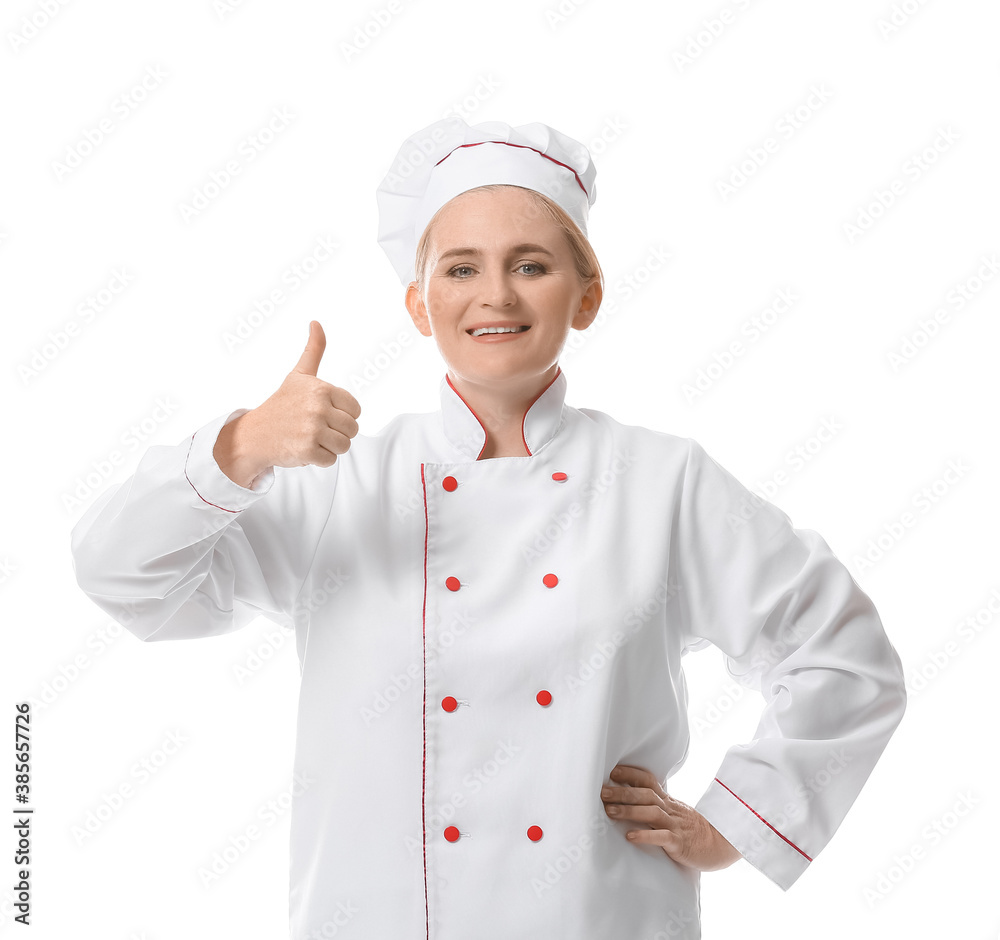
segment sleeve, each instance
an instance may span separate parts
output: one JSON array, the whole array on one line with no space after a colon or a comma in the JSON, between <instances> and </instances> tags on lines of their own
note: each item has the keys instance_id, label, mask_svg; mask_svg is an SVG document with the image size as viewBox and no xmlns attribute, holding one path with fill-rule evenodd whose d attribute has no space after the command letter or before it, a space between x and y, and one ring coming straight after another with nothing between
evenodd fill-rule
<instances>
[{"instance_id":1,"label":"sleeve","mask_svg":"<svg viewBox=\"0 0 1000 940\"><path fill-rule=\"evenodd\" d=\"M221 428L249 410L244 408L216 417L178 445L148 447L131 478L104 491L77 522L71 532L72 562L78 585L100 608L142 641L187 639L219 635L241 629L261 613L280 625L294 627L296 600L323 532L338 475L339 461L327 468L268 468L246 489L225 475L212 454ZM322 487L313 486L318 476L310 471L322 471Z\"/></svg>"},{"instance_id":2,"label":"sleeve","mask_svg":"<svg viewBox=\"0 0 1000 940\"><path fill-rule=\"evenodd\" d=\"M715 777L695 807L753 866L786 891L801 875L838 829L904 714L906 695L901 660L886 636L875 606L817 532L793 528L787 515L745 487L690 438L690 446L677 516L673 560L679 572L679 610L687 647L698 648L707 640L723 652L731 676L762 694L765 704L753 740L728 749Z\"/></svg>"}]
</instances>

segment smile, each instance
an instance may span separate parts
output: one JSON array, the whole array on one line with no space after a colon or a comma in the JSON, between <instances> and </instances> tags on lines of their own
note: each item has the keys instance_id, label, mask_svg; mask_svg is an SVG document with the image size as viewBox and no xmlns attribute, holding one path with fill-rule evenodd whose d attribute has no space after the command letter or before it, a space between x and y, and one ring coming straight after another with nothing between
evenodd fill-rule
<instances>
[{"instance_id":1,"label":"smile","mask_svg":"<svg viewBox=\"0 0 1000 940\"><path fill-rule=\"evenodd\" d=\"M530 326L524 325L517 327L492 327L466 331L473 337L477 337L488 334L509 333L515 333L524 332L531 328Z\"/></svg>"}]
</instances>

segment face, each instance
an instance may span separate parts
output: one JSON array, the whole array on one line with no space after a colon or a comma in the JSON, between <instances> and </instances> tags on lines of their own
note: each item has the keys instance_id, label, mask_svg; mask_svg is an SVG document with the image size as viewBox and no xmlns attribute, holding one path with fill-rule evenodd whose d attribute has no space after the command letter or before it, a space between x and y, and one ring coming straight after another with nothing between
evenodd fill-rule
<instances>
[{"instance_id":1,"label":"face","mask_svg":"<svg viewBox=\"0 0 1000 940\"><path fill-rule=\"evenodd\" d=\"M585 329L595 318L601 299L600 283L582 284L567 239L560 227L538 212L529 194L515 187L491 192L465 192L454 198L441 210L431 232L424 295L412 281L406 293L406 305L418 330L425 336L433 336L453 378L472 384L509 387L529 385L555 375L556 364L570 328ZM512 324L520 331L475 337L471 332L475 327Z\"/></svg>"}]
</instances>

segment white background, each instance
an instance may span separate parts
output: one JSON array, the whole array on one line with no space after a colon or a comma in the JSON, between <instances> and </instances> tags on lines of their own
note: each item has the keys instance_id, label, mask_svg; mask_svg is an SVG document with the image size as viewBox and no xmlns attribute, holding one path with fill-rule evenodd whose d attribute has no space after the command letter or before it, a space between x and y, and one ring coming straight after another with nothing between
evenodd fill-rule
<instances>
[{"instance_id":1,"label":"white background","mask_svg":"<svg viewBox=\"0 0 1000 940\"><path fill-rule=\"evenodd\" d=\"M5 748L12 747L14 702L33 700L33 927L11 923L12 845L8 823L0 853L0 937L278 938L287 932L287 811L297 687L294 644L263 618L226 638L144 645L110 621L75 585L68 532L99 491L127 479L147 445L176 445L217 414L263 402L298 359L314 317L329 338L319 377L351 389L362 405L361 434L375 434L395 413L436 410L443 362L407 318L400 283L377 244L375 190L405 137L455 109L468 121L545 122L590 145L599 172L589 231L605 272L607 312L562 359L570 404L696 440L751 489L787 471L769 497L800 527L820 532L875 603L906 668L911 695L904 720L834 839L787 894L745 862L701 877L705 940L745 934L775 938L998 937L996 889L997 784L995 675L998 608L997 280L983 261L1000 261L997 6L987 0L678 3L626 0L555 4L442 0L383 2L68 2L17 2L0 17L0 276L2 280L5 503L0 538ZM693 805L729 746L751 739L762 700L734 692L714 648L690 657L692 753L669 789ZM253 319L254 306L297 264L312 266L311 277L268 317ZM206 887L197 874L254 822L264 835ZM241 170L190 219L181 212L232 158ZM242 683L233 671L258 650L271 657ZM293 116L266 145L260 135L278 108ZM718 187L747 159L748 178L726 195ZM6 760L0 806L13 807L13 768ZM340 243L330 259L310 260L322 235ZM776 317L766 314L781 288L797 299ZM132 795L111 813L105 800L127 782ZM757 166L751 152L771 136L778 148ZM744 352L724 368L715 357L737 340ZM223 338L242 322L252 324L234 349ZM786 456L801 444L810 458L796 470ZM684 396L702 369L709 378L701 395ZM276 799L281 813L269 826L258 813ZM756 315L769 327L754 340L744 330ZM158 761L145 782L132 774L142 760ZM175 731L185 743L164 758L163 743ZM376 812L358 781L357 812ZM656 271L646 265L654 249L671 255ZM870 541L882 540L882 557L865 562ZM850 234L866 205L872 207L865 230ZM832 439L815 438L826 420L839 427ZM950 813L963 798L974 807L962 818ZM934 336L920 325L941 312ZM96 832L77 835L101 811Z\"/></svg>"}]
</instances>

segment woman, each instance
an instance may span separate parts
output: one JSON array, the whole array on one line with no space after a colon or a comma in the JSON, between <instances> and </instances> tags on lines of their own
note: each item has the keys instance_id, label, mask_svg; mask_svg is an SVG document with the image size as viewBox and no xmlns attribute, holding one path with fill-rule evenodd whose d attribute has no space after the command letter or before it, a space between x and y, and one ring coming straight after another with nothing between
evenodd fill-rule
<instances>
[{"instance_id":1,"label":"woman","mask_svg":"<svg viewBox=\"0 0 1000 940\"><path fill-rule=\"evenodd\" d=\"M102 495L73 530L77 581L95 602L143 640L203 637L239 629L260 613L294 631L301 675L292 818L290 910L292 937L419 937L453 940L523 937L622 938L699 937L699 876L743 857L786 890L837 830L904 712L902 667L871 602L816 532L793 529L786 514L748 491L691 439L620 424L602 412L568 406L558 357L569 331L590 325L603 298L601 272L585 234L596 174L586 147L545 125L468 124L452 117L409 137L379 190L380 241L406 288L406 306L419 332L434 339L448 367L437 413L400 415L374 436L358 434L359 405L351 394L317 377L326 337L314 320L303 356L275 394L258 407L222 414L174 447L151 446L131 479ZM766 702L754 741L732 747L694 808L665 793L663 782L683 764L688 745L683 655L710 642L724 650L732 673L755 678Z\"/></svg>"}]
</instances>

